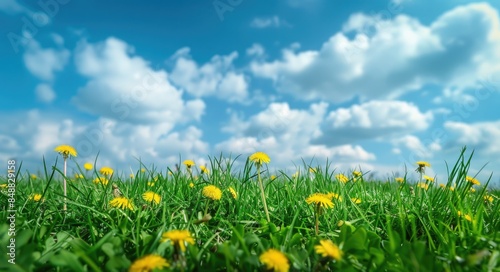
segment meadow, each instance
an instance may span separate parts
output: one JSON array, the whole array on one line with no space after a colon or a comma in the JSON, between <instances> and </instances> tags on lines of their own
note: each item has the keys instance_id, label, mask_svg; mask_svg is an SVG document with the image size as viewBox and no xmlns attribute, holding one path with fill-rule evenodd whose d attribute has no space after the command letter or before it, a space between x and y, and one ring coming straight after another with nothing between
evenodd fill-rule
<instances>
[{"instance_id":1,"label":"meadow","mask_svg":"<svg viewBox=\"0 0 500 272\"><path fill-rule=\"evenodd\" d=\"M100 165L98 160L79 165L76 161L77 152L68 145L55 148L61 155L56 162L43 162L43 172L37 175L23 171L19 161L15 175L15 236L11 236L9 220L3 220L0 226L0 271L389 271L500 271L500 191L488 187L490 180L477 180L469 170L473 154L467 153L465 147L457 156L457 160L449 164L447 177L440 177L440 184L424 174L432 164L428 162L415 162L408 171L417 171L418 180L407 179L410 173L386 180L369 180L366 173L356 171L342 173L328 166L302 164L292 176L282 172L269 172L268 167L273 161L264 153L258 152L249 157L241 170L233 171L234 160L225 160L221 157L210 157L210 165L201 166L190 160L180 161L178 167L150 167L140 164L134 173L119 173L109 166ZM8 176L0 178L0 216L7 219L10 214ZM11 237L15 237L15 265L10 261L9 246Z\"/></svg>"}]
</instances>

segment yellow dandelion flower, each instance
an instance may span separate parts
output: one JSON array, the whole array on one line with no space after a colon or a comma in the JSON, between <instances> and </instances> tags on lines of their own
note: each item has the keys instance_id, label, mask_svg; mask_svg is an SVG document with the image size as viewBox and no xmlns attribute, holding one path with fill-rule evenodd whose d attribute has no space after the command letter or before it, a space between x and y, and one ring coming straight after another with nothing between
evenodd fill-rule
<instances>
[{"instance_id":1,"label":"yellow dandelion flower","mask_svg":"<svg viewBox=\"0 0 500 272\"><path fill-rule=\"evenodd\" d=\"M473 184L474 185L480 185L480 182L475 178L468 176L466 177L466 181L467 181Z\"/></svg>"},{"instance_id":2,"label":"yellow dandelion flower","mask_svg":"<svg viewBox=\"0 0 500 272\"><path fill-rule=\"evenodd\" d=\"M151 191L146 191L142 196L144 200L151 203L152 202L159 204L161 200L161 196Z\"/></svg>"},{"instance_id":3,"label":"yellow dandelion flower","mask_svg":"<svg viewBox=\"0 0 500 272\"><path fill-rule=\"evenodd\" d=\"M68 158L70 156L76 157L77 156L77 152L76 151L72 146L68 145L59 145L61 146L57 146L54 150L55 151L62 155L63 155L64 158Z\"/></svg>"},{"instance_id":4,"label":"yellow dandelion flower","mask_svg":"<svg viewBox=\"0 0 500 272\"><path fill-rule=\"evenodd\" d=\"M130 174L129 177L132 179L134 179L135 175L134 177L134 174Z\"/></svg>"},{"instance_id":5,"label":"yellow dandelion flower","mask_svg":"<svg viewBox=\"0 0 500 272\"><path fill-rule=\"evenodd\" d=\"M265 265L267 270L271 270L277 272L285 272L289 271L290 266L287 258L283 253L278 250L274 249L270 249L260 255L259 259L261 263Z\"/></svg>"},{"instance_id":6,"label":"yellow dandelion flower","mask_svg":"<svg viewBox=\"0 0 500 272\"><path fill-rule=\"evenodd\" d=\"M269 157L266 153L262 152L254 152L249 158L249 160L253 162L258 165L262 165L264 163L268 163L270 162L270 158Z\"/></svg>"},{"instance_id":7,"label":"yellow dandelion flower","mask_svg":"<svg viewBox=\"0 0 500 272\"><path fill-rule=\"evenodd\" d=\"M454 186L450 186L449 189L450 191L454 191L455 189L455 187Z\"/></svg>"},{"instance_id":8,"label":"yellow dandelion flower","mask_svg":"<svg viewBox=\"0 0 500 272\"><path fill-rule=\"evenodd\" d=\"M270 178L271 182L272 181L276 179L276 175L271 175Z\"/></svg>"},{"instance_id":9,"label":"yellow dandelion flower","mask_svg":"<svg viewBox=\"0 0 500 272\"><path fill-rule=\"evenodd\" d=\"M78 179L82 179L85 177L81 174L77 173L75 173L75 178Z\"/></svg>"},{"instance_id":10,"label":"yellow dandelion flower","mask_svg":"<svg viewBox=\"0 0 500 272\"><path fill-rule=\"evenodd\" d=\"M34 174L32 174L30 175L31 179L36 180L37 178L38 177Z\"/></svg>"},{"instance_id":11,"label":"yellow dandelion flower","mask_svg":"<svg viewBox=\"0 0 500 272\"><path fill-rule=\"evenodd\" d=\"M432 177L424 175L423 178L424 180L430 182L434 182L435 179Z\"/></svg>"},{"instance_id":12,"label":"yellow dandelion flower","mask_svg":"<svg viewBox=\"0 0 500 272\"><path fill-rule=\"evenodd\" d=\"M417 183L417 187L420 188L427 190L428 190L429 186L428 184L424 183Z\"/></svg>"},{"instance_id":13,"label":"yellow dandelion flower","mask_svg":"<svg viewBox=\"0 0 500 272\"><path fill-rule=\"evenodd\" d=\"M237 199L237 193L233 187L229 187L228 190L231 194L234 199Z\"/></svg>"},{"instance_id":14,"label":"yellow dandelion flower","mask_svg":"<svg viewBox=\"0 0 500 272\"><path fill-rule=\"evenodd\" d=\"M30 198L30 200L37 202L40 202L38 201L42 200L42 195L40 194L33 194Z\"/></svg>"},{"instance_id":15,"label":"yellow dandelion flower","mask_svg":"<svg viewBox=\"0 0 500 272\"><path fill-rule=\"evenodd\" d=\"M329 240L320 240L320 245L316 245L315 248L316 253L323 256L324 257L334 259L338 261L340 261L342 257L342 252L336 244Z\"/></svg>"},{"instance_id":16,"label":"yellow dandelion flower","mask_svg":"<svg viewBox=\"0 0 500 272\"><path fill-rule=\"evenodd\" d=\"M400 177L396 177L395 180L395 181L399 183L403 183L404 182L404 178Z\"/></svg>"},{"instance_id":17,"label":"yellow dandelion flower","mask_svg":"<svg viewBox=\"0 0 500 272\"><path fill-rule=\"evenodd\" d=\"M360 204L362 202L360 198L351 198L351 201L356 204Z\"/></svg>"},{"instance_id":18,"label":"yellow dandelion flower","mask_svg":"<svg viewBox=\"0 0 500 272\"><path fill-rule=\"evenodd\" d=\"M446 185L444 184L439 184L440 188L445 189Z\"/></svg>"},{"instance_id":19,"label":"yellow dandelion flower","mask_svg":"<svg viewBox=\"0 0 500 272\"><path fill-rule=\"evenodd\" d=\"M330 199L331 199L331 200L335 198L336 199L340 201L342 201L342 196L339 195L339 194L332 192L330 192L326 194L323 194Z\"/></svg>"},{"instance_id":20,"label":"yellow dandelion flower","mask_svg":"<svg viewBox=\"0 0 500 272\"><path fill-rule=\"evenodd\" d=\"M423 161L419 161L415 163L420 167L431 167L430 163Z\"/></svg>"},{"instance_id":21,"label":"yellow dandelion flower","mask_svg":"<svg viewBox=\"0 0 500 272\"><path fill-rule=\"evenodd\" d=\"M333 204L331 200L325 195L320 193L316 193L311 195L306 199L307 204L309 204L314 203L314 204L324 208L333 208L334 205Z\"/></svg>"},{"instance_id":22,"label":"yellow dandelion flower","mask_svg":"<svg viewBox=\"0 0 500 272\"><path fill-rule=\"evenodd\" d=\"M494 199L493 198L491 195L484 195L484 197L483 197L486 202L488 202L492 203Z\"/></svg>"},{"instance_id":23,"label":"yellow dandelion flower","mask_svg":"<svg viewBox=\"0 0 500 272\"><path fill-rule=\"evenodd\" d=\"M164 233L163 233L161 242L165 242L165 241L169 240L174 244L174 248L175 246L179 247L183 253L186 249L185 243L188 243L194 246L195 242L191 234L188 230L171 230Z\"/></svg>"},{"instance_id":24,"label":"yellow dandelion flower","mask_svg":"<svg viewBox=\"0 0 500 272\"><path fill-rule=\"evenodd\" d=\"M132 201L125 197L116 197L109 202L109 203L112 207L119 208L123 210L127 209L132 210L134 210L134 205L133 207Z\"/></svg>"},{"instance_id":25,"label":"yellow dandelion flower","mask_svg":"<svg viewBox=\"0 0 500 272\"><path fill-rule=\"evenodd\" d=\"M147 184L149 187L153 187L155 184L155 182L147 182Z\"/></svg>"},{"instance_id":26,"label":"yellow dandelion flower","mask_svg":"<svg viewBox=\"0 0 500 272\"><path fill-rule=\"evenodd\" d=\"M194 188L195 187L194 183L191 182L189 185L190 188Z\"/></svg>"},{"instance_id":27,"label":"yellow dandelion flower","mask_svg":"<svg viewBox=\"0 0 500 272\"><path fill-rule=\"evenodd\" d=\"M358 178L362 176L362 173L359 171L353 171L352 173L353 177Z\"/></svg>"},{"instance_id":28,"label":"yellow dandelion flower","mask_svg":"<svg viewBox=\"0 0 500 272\"><path fill-rule=\"evenodd\" d=\"M0 184L0 188L3 189L7 188L8 186L8 184Z\"/></svg>"},{"instance_id":29,"label":"yellow dandelion flower","mask_svg":"<svg viewBox=\"0 0 500 272\"><path fill-rule=\"evenodd\" d=\"M113 174L114 170L112 168L105 166L103 167L98 171L103 175L108 176L109 176Z\"/></svg>"},{"instance_id":30,"label":"yellow dandelion flower","mask_svg":"<svg viewBox=\"0 0 500 272\"><path fill-rule=\"evenodd\" d=\"M431 167L430 163L423 161L418 161L415 163L419 166L418 167L415 171L422 174L423 173L425 172L425 167Z\"/></svg>"},{"instance_id":31,"label":"yellow dandelion flower","mask_svg":"<svg viewBox=\"0 0 500 272\"><path fill-rule=\"evenodd\" d=\"M309 172L312 173L317 173L317 168L309 167Z\"/></svg>"},{"instance_id":32,"label":"yellow dandelion flower","mask_svg":"<svg viewBox=\"0 0 500 272\"><path fill-rule=\"evenodd\" d=\"M472 193L476 192L476 189L471 187L470 190L471 194Z\"/></svg>"},{"instance_id":33,"label":"yellow dandelion flower","mask_svg":"<svg viewBox=\"0 0 500 272\"><path fill-rule=\"evenodd\" d=\"M100 183L105 186L108 184L109 180L107 178L103 177L97 177L95 178L94 178L93 182L94 184L98 184Z\"/></svg>"},{"instance_id":34,"label":"yellow dandelion flower","mask_svg":"<svg viewBox=\"0 0 500 272\"><path fill-rule=\"evenodd\" d=\"M294 178L294 179L299 177L299 173L297 170L293 175L292 173L292 178Z\"/></svg>"},{"instance_id":35,"label":"yellow dandelion flower","mask_svg":"<svg viewBox=\"0 0 500 272\"><path fill-rule=\"evenodd\" d=\"M457 213L459 217L462 217L468 221L471 222L472 220L471 216L469 214L465 214L460 211L457 212Z\"/></svg>"},{"instance_id":36,"label":"yellow dandelion flower","mask_svg":"<svg viewBox=\"0 0 500 272\"><path fill-rule=\"evenodd\" d=\"M166 259L158 255L152 254L151 255L147 255L140 258L133 262L128 271L131 272L151 272L155 270L161 270L170 266Z\"/></svg>"},{"instance_id":37,"label":"yellow dandelion flower","mask_svg":"<svg viewBox=\"0 0 500 272\"><path fill-rule=\"evenodd\" d=\"M339 181L345 184L346 183L349 181L349 178L343 174L338 174L334 176L336 177L335 178Z\"/></svg>"},{"instance_id":38,"label":"yellow dandelion flower","mask_svg":"<svg viewBox=\"0 0 500 272\"><path fill-rule=\"evenodd\" d=\"M213 185L209 185L204 187L202 193L204 196L213 200L220 200L222 196L222 191L217 187Z\"/></svg>"},{"instance_id":39,"label":"yellow dandelion flower","mask_svg":"<svg viewBox=\"0 0 500 272\"><path fill-rule=\"evenodd\" d=\"M146 170L147 169L141 168L140 171L142 173L144 173Z\"/></svg>"},{"instance_id":40,"label":"yellow dandelion flower","mask_svg":"<svg viewBox=\"0 0 500 272\"><path fill-rule=\"evenodd\" d=\"M200 167L201 174L209 174L209 170L206 166L202 165Z\"/></svg>"},{"instance_id":41,"label":"yellow dandelion flower","mask_svg":"<svg viewBox=\"0 0 500 272\"><path fill-rule=\"evenodd\" d=\"M193 166L195 166L195 164L193 160L186 160L182 163L189 169Z\"/></svg>"},{"instance_id":42,"label":"yellow dandelion flower","mask_svg":"<svg viewBox=\"0 0 500 272\"><path fill-rule=\"evenodd\" d=\"M83 166L85 170L89 171L93 169L93 164L89 162L86 163L85 162Z\"/></svg>"}]
</instances>

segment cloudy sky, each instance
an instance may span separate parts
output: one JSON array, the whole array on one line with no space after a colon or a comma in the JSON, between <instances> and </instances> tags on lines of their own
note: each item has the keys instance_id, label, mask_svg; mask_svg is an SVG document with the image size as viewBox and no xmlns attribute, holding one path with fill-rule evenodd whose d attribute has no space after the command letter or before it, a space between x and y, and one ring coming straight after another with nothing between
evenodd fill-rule
<instances>
[{"instance_id":1,"label":"cloudy sky","mask_svg":"<svg viewBox=\"0 0 500 272\"><path fill-rule=\"evenodd\" d=\"M50 165L58 155L52 150L59 144L70 144L78 150L77 162L94 161L98 153L97 166L110 166L124 173L139 167L139 161L163 169L185 159L192 159L198 164L205 164L212 157L220 155L245 158L255 151L265 151L271 158L270 170L284 169L290 173L303 162L324 166L327 160L340 173L355 169L375 173L383 178L404 172L405 165L412 174L418 159L432 163L429 173L444 183L446 176L446 163L453 165L463 145L475 151L470 175L474 176L486 164L479 177L482 181L500 166L500 3L493 1L482 2L461 0L426 1L394 0L355 1L302 0L252 1L243 0L143 1L104 1L56 0L38 1L4 0L0 3L1 53L0 80L0 160L16 159L23 162L23 169L33 172L41 170L43 157ZM493 172L493 181L498 182L500 174Z\"/></svg>"}]
</instances>

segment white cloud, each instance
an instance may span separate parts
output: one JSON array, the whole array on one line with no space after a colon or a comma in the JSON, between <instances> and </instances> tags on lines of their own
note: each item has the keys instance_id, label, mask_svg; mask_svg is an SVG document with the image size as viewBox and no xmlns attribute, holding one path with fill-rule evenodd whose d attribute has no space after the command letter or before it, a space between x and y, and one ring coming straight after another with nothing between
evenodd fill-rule
<instances>
[{"instance_id":1,"label":"white cloud","mask_svg":"<svg viewBox=\"0 0 500 272\"><path fill-rule=\"evenodd\" d=\"M41 83L42 84L38 84L35 90L36 95L38 100L46 103L50 103L51 102L56 98L56 94L52 88L49 84Z\"/></svg>"},{"instance_id":2,"label":"white cloud","mask_svg":"<svg viewBox=\"0 0 500 272\"><path fill-rule=\"evenodd\" d=\"M402 101L381 101L376 100L358 105L354 105L348 108L340 108L334 111L330 112L325 121L325 127L323 130L323 135L313 142L318 143L339 144L352 143L358 140L370 139L398 135L402 135L416 131L421 131L427 129L433 119L433 112L422 113L414 104Z\"/></svg>"},{"instance_id":3,"label":"white cloud","mask_svg":"<svg viewBox=\"0 0 500 272\"><path fill-rule=\"evenodd\" d=\"M208 62L200 66L189 56L189 48L182 48L175 53L172 58L176 62L170 76L172 82L192 95L196 97L215 96L223 100L230 102L238 102L242 103L247 102L248 92L248 80L243 74L236 71L231 63L239 56L236 52L223 56L216 55Z\"/></svg>"},{"instance_id":4,"label":"white cloud","mask_svg":"<svg viewBox=\"0 0 500 272\"><path fill-rule=\"evenodd\" d=\"M258 57L262 57L265 55L265 51L262 45L258 44L259 43L254 43L251 47L246 50L247 55L252 56Z\"/></svg>"},{"instance_id":5,"label":"white cloud","mask_svg":"<svg viewBox=\"0 0 500 272\"><path fill-rule=\"evenodd\" d=\"M90 113L115 120L139 124L165 124L165 133L173 128L176 123L192 120L199 120L205 109L205 103L198 99L185 102L182 97L182 92L170 84L168 74L163 70L154 70L143 58L133 55L133 49L124 42L115 38L109 38L103 42L95 44L82 42L77 49L75 59L78 72L89 79L86 85L79 89L77 94L72 100L78 107Z\"/></svg>"},{"instance_id":6,"label":"white cloud","mask_svg":"<svg viewBox=\"0 0 500 272\"><path fill-rule=\"evenodd\" d=\"M343 145L331 146L320 144L312 144L311 140L321 134L320 126L324 119L328 105L324 103L312 104L308 110L291 109L287 103L271 103L266 109L250 117L246 120L242 117L232 113L230 121L222 130L232 134L228 140L218 143L215 148L216 152L236 152L247 156L256 151L263 151L270 155L273 161L273 166L279 168L288 168L294 163L301 166L303 159L307 162L313 158L320 161L324 161L328 158L339 163L346 163L357 164L376 159L375 155L366 151L360 146Z\"/></svg>"},{"instance_id":7,"label":"white cloud","mask_svg":"<svg viewBox=\"0 0 500 272\"><path fill-rule=\"evenodd\" d=\"M435 153L441 150L441 145L437 142L433 142L427 145L421 142L419 138L413 135L406 135L395 139L391 141L395 145L394 150L401 150L398 148L402 146L411 152L416 156L423 159L428 158L434 157Z\"/></svg>"},{"instance_id":8,"label":"white cloud","mask_svg":"<svg viewBox=\"0 0 500 272\"><path fill-rule=\"evenodd\" d=\"M279 17L275 15L276 16L268 17L262 17L254 18L250 24L251 27L256 28L274 28L285 27L283 26L289 27L290 25L289 23Z\"/></svg>"},{"instance_id":9,"label":"white cloud","mask_svg":"<svg viewBox=\"0 0 500 272\"><path fill-rule=\"evenodd\" d=\"M23 14L27 16L38 26L43 26L50 23L50 17L46 13L41 11L35 12L20 3L16 0L2 0L0 3L0 10L7 14L12 15Z\"/></svg>"},{"instance_id":10,"label":"white cloud","mask_svg":"<svg viewBox=\"0 0 500 272\"><path fill-rule=\"evenodd\" d=\"M25 64L27 68L32 74L40 79L44 80L49 81L53 80L55 71L62 71L68 61L70 54L70 52L66 49L41 48L40 44L36 41L32 39L28 45L26 50L23 56Z\"/></svg>"},{"instance_id":11,"label":"white cloud","mask_svg":"<svg viewBox=\"0 0 500 272\"><path fill-rule=\"evenodd\" d=\"M391 20L384 20L379 16L370 16L363 14L353 14L340 32L336 33L317 50L299 51L292 49L284 49L282 59L266 62L257 59L250 64L251 69L256 76L272 79L279 91L292 94L304 99L325 99L336 102L346 101L358 96L364 99L394 99L405 93L418 89L427 84L438 84L444 87L456 87L464 89L474 87L478 81L500 71L500 26L498 14L491 6L485 3L477 3L455 8L445 13L428 26L422 24L418 21L405 15L400 15Z\"/></svg>"},{"instance_id":12,"label":"white cloud","mask_svg":"<svg viewBox=\"0 0 500 272\"><path fill-rule=\"evenodd\" d=\"M500 156L500 120L497 121L472 123L470 124L459 122L445 122L444 126L446 131L449 133L449 140L445 146L448 149L458 146L467 146L471 149L475 149L479 154L495 160L496 161Z\"/></svg>"}]
</instances>

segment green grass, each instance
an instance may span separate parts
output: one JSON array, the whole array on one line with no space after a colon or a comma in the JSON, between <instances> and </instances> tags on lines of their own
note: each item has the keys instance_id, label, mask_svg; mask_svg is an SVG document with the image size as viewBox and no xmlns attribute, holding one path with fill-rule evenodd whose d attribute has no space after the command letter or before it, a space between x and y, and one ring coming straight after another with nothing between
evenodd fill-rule
<instances>
[{"instance_id":1,"label":"green grass","mask_svg":"<svg viewBox=\"0 0 500 272\"><path fill-rule=\"evenodd\" d=\"M135 172L133 179L128 176L113 175L107 185L94 184L93 179L101 175L95 169L87 172L72 160L68 161L69 169L78 169L84 179L68 178L67 212L63 211L62 169L44 165L45 174L34 179L27 173L17 172L16 203L16 265L8 263L7 247L9 243L8 224L0 224L0 270L11 271L127 271L135 260L148 254L158 254L169 262L171 271L263 271L266 267L258 260L261 254L272 247L286 254L292 271L500 271L500 206L499 191L488 189L489 180L481 182L481 186L474 186L464 178L475 175L468 172L472 155L466 155L464 148L454 165L450 166L446 189L430 182L428 190L417 187L416 181L406 180L402 183L391 180L386 181L366 180L362 177L356 180L348 173L349 181L345 184L336 180L337 173L327 167L317 169L315 173L304 171L294 177L279 173L269 173L265 165L260 168L271 222L266 220L257 178L257 167L248 161L240 172L232 173L232 162L223 162L222 158L211 158L210 174L200 174L196 167L190 175L185 168L180 170L153 168ZM322 209L319 218L319 234L315 233L315 206L306 204L305 198L316 192L324 193L333 192L339 195L339 199L333 198L334 208ZM189 230L195 239L195 244L187 246L186 252L181 252L169 242L162 242L162 233L174 229ZM322 239L330 239L344 252L340 261L323 258L315 252L315 247ZM135 209L131 211L112 207L108 203L113 199L112 184L116 184L125 196L133 202ZM209 200L201 194L205 185L215 185L223 191L220 201ZM152 191L163 197L158 205L143 201L142 193ZM1 217L8 218L8 198L5 188L0 195ZM42 195L42 201L35 201L30 198L36 193ZM231 185L239 196L234 199L228 189ZM211 216L210 221L202 220L206 209ZM357 205L351 198L362 199ZM0 179L0 183L8 183L5 177ZM484 196L492 196L491 202Z\"/></svg>"}]
</instances>

